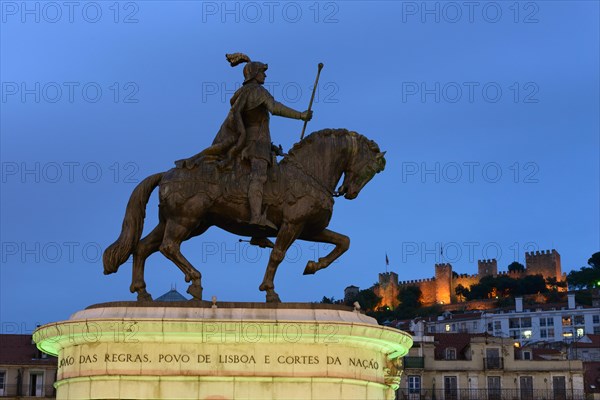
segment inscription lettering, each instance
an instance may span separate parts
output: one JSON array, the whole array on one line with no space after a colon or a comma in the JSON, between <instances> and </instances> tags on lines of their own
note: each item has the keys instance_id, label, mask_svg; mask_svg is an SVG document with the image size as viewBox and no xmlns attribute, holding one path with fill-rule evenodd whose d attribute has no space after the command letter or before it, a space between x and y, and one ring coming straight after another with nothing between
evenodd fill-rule
<instances>
[{"instance_id":1,"label":"inscription lettering","mask_svg":"<svg viewBox=\"0 0 600 400\"><path fill-rule=\"evenodd\" d=\"M168 363L175 362L180 362L187 363L191 360L190 359L189 355L183 354L159 354L159 363L164 362Z\"/></svg>"},{"instance_id":2,"label":"inscription lettering","mask_svg":"<svg viewBox=\"0 0 600 400\"><path fill-rule=\"evenodd\" d=\"M227 354L229 355L219 355L219 362L224 364L227 363L234 363L232 364L242 363L246 364L249 363L256 364L256 362L254 356L242 355L231 355Z\"/></svg>"},{"instance_id":3,"label":"inscription lettering","mask_svg":"<svg viewBox=\"0 0 600 400\"><path fill-rule=\"evenodd\" d=\"M365 369L378 369L379 367L378 363L372 359L370 360L365 360L367 359L362 360L358 358L349 358L349 364L350 366L354 366L361 367Z\"/></svg>"},{"instance_id":4,"label":"inscription lettering","mask_svg":"<svg viewBox=\"0 0 600 400\"><path fill-rule=\"evenodd\" d=\"M80 355L79 359L79 363L81 364L90 363L94 363L98 361L98 358L96 354L92 354L94 355Z\"/></svg>"},{"instance_id":5,"label":"inscription lettering","mask_svg":"<svg viewBox=\"0 0 600 400\"><path fill-rule=\"evenodd\" d=\"M319 360L318 356L284 356L282 355L277 358L278 364L318 364Z\"/></svg>"},{"instance_id":6,"label":"inscription lettering","mask_svg":"<svg viewBox=\"0 0 600 400\"><path fill-rule=\"evenodd\" d=\"M327 364L330 365L342 365L341 362L340 358L338 357L327 356Z\"/></svg>"},{"instance_id":7,"label":"inscription lettering","mask_svg":"<svg viewBox=\"0 0 600 400\"><path fill-rule=\"evenodd\" d=\"M211 356L207 354L199 354L197 357L197 362L200 363L211 363Z\"/></svg>"},{"instance_id":8,"label":"inscription lettering","mask_svg":"<svg viewBox=\"0 0 600 400\"><path fill-rule=\"evenodd\" d=\"M149 356L146 354L139 354L117 353L106 353L104 359L105 362L141 362L146 363L150 362Z\"/></svg>"}]
</instances>

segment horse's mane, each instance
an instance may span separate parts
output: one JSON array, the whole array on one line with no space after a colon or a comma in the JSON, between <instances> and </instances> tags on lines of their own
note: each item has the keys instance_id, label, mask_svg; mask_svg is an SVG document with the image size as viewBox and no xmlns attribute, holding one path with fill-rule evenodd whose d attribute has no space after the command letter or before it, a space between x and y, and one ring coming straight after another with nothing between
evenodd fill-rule
<instances>
[{"instance_id":1,"label":"horse's mane","mask_svg":"<svg viewBox=\"0 0 600 400\"><path fill-rule=\"evenodd\" d=\"M356 132L342 128L334 129L328 128L313 132L299 142L295 143L281 162L285 163L290 156L295 158L301 155L304 149L311 146L315 142L327 137L336 136L355 136L360 143L365 143L371 151L380 152L379 146L375 142Z\"/></svg>"}]
</instances>

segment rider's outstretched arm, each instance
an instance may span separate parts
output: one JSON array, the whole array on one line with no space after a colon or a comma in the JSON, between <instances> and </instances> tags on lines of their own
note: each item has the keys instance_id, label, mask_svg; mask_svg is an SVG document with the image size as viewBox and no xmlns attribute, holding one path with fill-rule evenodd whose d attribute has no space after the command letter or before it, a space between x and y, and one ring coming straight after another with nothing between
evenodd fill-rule
<instances>
[{"instance_id":1,"label":"rider's outstretched arm","mask_svg":"<svg viewBox=\"0 0 600 400\"><path fill-rule=\"evenodd\" d=\"M267 106L270 112L274 115L282 116L287 118L305 120L310 120L312 116L312 112L304 111L306 112L301 112L288 107L276 101L267 102Z\"/></svg>"}]
</instances>

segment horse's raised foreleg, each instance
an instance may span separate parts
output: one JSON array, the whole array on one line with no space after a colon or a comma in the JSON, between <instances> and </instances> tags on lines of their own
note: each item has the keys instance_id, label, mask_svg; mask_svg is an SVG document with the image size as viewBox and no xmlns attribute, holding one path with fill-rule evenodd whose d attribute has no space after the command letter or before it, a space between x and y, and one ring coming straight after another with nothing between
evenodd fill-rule
<instances>
[{"instance_id":1,"label":"horse's raised foreleg","mask_svg":"<svg viewBox=\"0 0 600 400\"><path fill-rule=\"evenodd\" d=\"M192 219L186 218L181 218L177 220L172 219L167 222L164 237L159 249L162 254L178 266L177 267L184 273L186 282L192 282L187 292L197 299L202 299L201 273L195 269L189 261L181 254L180 249L181 242L193 235L198 230L193 225L197 224Z\"/></svg>"},{"instance_id":2,"label":"horse's raised foreleg","mask_svg":"<svg viewBox=\"0 0 600 400\"><path fill-rule=\"evenodd\" d=\"M286 222L281 227L278 232L274 247L271 253L262 284L259 286L259 290L266 291L266 302L280 302L279 296L274 290L274 277L279 265L283 260L287 251L291 245L298 237L302 229L302 225L296 225Z\"/></svg>"},{"instance_id":3,"label":"horse's raised foreleg","mask_svg":"<svg viewBox=\"0 0 600 400\"><path fill-rule=\"evenodd\" d=\"M349 237L327 229L315 235L312 235L308 237L303 237L300 239L316 242L321 242L333 244L335 245L334 249L325 257L319 258L318 262L310 261L307 264L303 273L304 275L313 274L319 270L327 267L349 249L350 241Z\"/></svg>"},{"instance_id":4,"label":"horse's raised foreleg","mask_svg":"<svg viewBox=\"0 0 600 400\"><path fill-rule=\"evenodd\" d=\"M159 247L162 241L165 229L165 224L161 222L152 230L153 231L140 241L134 252L133 257L132 282L130 288L131 293L138 292L138 301L151 301L152 299L151 295L146 290L146 284L144 278L144 272L145 262L148 257L159 249Z\"/></svg>"}]
</instances>

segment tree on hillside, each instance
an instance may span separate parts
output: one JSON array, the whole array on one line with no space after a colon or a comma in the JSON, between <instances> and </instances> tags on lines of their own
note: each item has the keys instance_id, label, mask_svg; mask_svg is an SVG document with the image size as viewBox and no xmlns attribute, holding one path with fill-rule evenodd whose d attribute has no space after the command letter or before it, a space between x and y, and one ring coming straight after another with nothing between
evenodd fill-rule
<instances>
[{"instance_id":1,"label":"tree on hillside","mask_svg":"<svg viewBox=\"0 0 600 400\"><path fill-rule=\"evenodd\" d=\"M545 280L542 275L530 275L526 276L522 279L516 280L517 286L514 294L519 295L534 294L541 293L545 293L548 291Z\"/></svg>"},{"instance_id":2,"label":"tree on hillside","mask_svg":"<svg viewBox=\"0 0 600 400\"><path fill-rule=\"evenodd\" d=\"M369 289L360 290L354 301L358 301L362 309L369 311L373 311L382 298L378 297L373 290L369 288Z\"/></svg>"},{"instance_id":3,"label":"tree on hillside","mask_svg":"<svg viewBox=\"0 0 600 400\"><path fill-rule=\"evenodd\" d=\"M459 300L459 301L463 301L468 297L469 293L469 289L464 287L462 284L458 284L455 289L455 293Z\"/></svg>"},{"instance_id":4,"label":"tree on hillside","mask_svg":"<svg viewBox=\"0 0 600 400\"><path fill-rule=\"evenodd\" d=\"M589 289L597 287L600 287L600 252L595 252L588 260L589 267L581 267L579 271L571 271L567 276L567 280L570 286L575 289Z\"/></svg>"},{"instance_id":5,"label":"tree on hillside","mask_svg":"<svg viewBox=\"0 0 600 400\"><path fill-rule=\"evenodd\" d=\"M515 261L508 265L508 271L511 272L523 272L525 271L525 267L520 263L516 261Z\"/></svg>"},{"instance_id":6,"label":"tree on hillside","mask_svg":"<svg viewBox=\"0 0 600 400\"><path fill-rule=\"evenodd\" d=\"M399 307L406 308L411 308L416 309L421 307L421 298L422 294L421 289L417 286L406 286L401 289L398 295L398 299L400 303Z\"/></svg>"}]
</instances>

